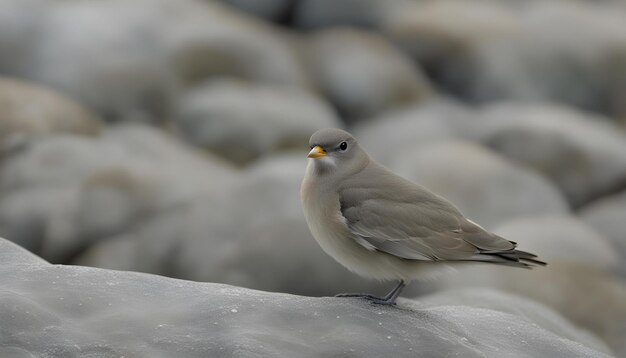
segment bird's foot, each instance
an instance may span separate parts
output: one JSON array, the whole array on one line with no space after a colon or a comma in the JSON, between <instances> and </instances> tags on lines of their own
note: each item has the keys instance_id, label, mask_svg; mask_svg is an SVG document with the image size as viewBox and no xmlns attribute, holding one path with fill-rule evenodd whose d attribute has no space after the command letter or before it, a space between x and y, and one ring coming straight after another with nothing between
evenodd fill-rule
<instances>
[{"instance_id":1,"label":"bird's foot","mask_svg":"<svg viewBox=\"0 0 626 358\"><path fill-rule=\"evenodd\" d=\"M335 297L350 297L361 298L366 299L375 304L386 305L396 305L395 300L391 300L388 298L383 298L374 296L369 294L357 293L343 293L335 295Z\"/></svg>"}]
</instances>

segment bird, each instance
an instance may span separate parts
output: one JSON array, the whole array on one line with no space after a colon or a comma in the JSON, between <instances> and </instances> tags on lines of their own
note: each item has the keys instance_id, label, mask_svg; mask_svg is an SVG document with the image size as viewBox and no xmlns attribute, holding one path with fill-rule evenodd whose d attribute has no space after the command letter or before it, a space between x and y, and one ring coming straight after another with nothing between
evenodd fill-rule
<instances>
[{"instance_id":1,"label":"bird","mask_svg":"<svg viewBox=\"0 0 626 358\"><path fill-rule=\"evenodd\" d=\"M308 161L300 191L305 219L313 236L324 251L347 269L360 276L381 281L398 281L393 290L383 297L360 293L337 294L341 297L360 297L381 305L395 305L397 297L408 283L421 277L429 268L440 267L442 263L454 266L461 263L476 262L530 269L535 266L547 265L531 253L515 249L517 244L488 231L478 224L465 217L451 202L419 185L394 173L371 158L350 133L338 128L325 128L317 131L310 137Z\"/></svg>"}]
</instances>

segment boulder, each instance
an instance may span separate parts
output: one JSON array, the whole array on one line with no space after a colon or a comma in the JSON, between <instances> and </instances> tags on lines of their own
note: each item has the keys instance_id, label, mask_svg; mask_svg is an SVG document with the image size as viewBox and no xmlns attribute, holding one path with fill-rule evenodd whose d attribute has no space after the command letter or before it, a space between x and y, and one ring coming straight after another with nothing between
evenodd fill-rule
<instances>
[{"instance_id":1,"label":"boulder","mask_svg":"<svg viewBox=\"0 0 626 358\"><path fill-rule=\"evenodd\" d=\"M616 253L620 257L618 270L623 277L626 277L626 219L626 191L618 194L606 197L594 202L587 206L583 207L579 214L582 220L589 224L599 233L609 240Z\"/></svg>"},{"instance_id":2,"label":"boulder","mask_svg":"<svg viewBox=\"0 0 626 358\"><path fill-rule=\"evenodd\" d=\"M365 357L426 355L441 357L455 355L469 357L498 356L504 353L514 356L610 357L607 348L548 309L531 301L495 292L475 293L469 302L456 300L457 293L448 294L448 304L433 300L427 303L401 299L397 307L379 307L358 299L340 298L315 298L257 291L224 285L176 280L152 275L74 266L51 265L4 239L0 239L0 284L6 289L0 297L0 317L5 324L0 341L0 355L5 356L171 356L184 357L353 355ZM501 305L505 299L510 306Z\"/></svg>"},{"instance_id":3,"label":"boulder","mask_svg":"<svg viewBox=\"0 0 626 358\"><path fill-rule=\"evenodd\" d=\"M375 0L299 0L295 9L293 22L295 26L307 29L312 29L329 27L344 26L370 28L376 27L385 17L391 6L399 2L406 2L406 0L391 0L383 2Z\"/></svg>"},{"instance_id":4,"label":"boulder","mask_svg":"<svg viewBox=\"0 0 626 358\"><path fill-rule=\"evenodd\" d=\"M411 148L396 153L394 160L390 164L390 168L399 174L419 184L451 201L470 219L488 228L492 228L496 225L512 218L568 212L567 203L555 186L546 179L531 170L517 166L490 150L474 143L462 141L447 141L430 144L419 144Z\"/></svg>"},{"instance_id":5,"label":"boulder","mask_svg":"<svg viewBox=\"0 0 626 358\"><path fill-rule=\"evenodd\" d=\"M294 6L295 0L222 0L226 3L238 9L256 16L272 21L284 21L289 16L291 9Z\"/></svg>"},{"instance_id":6,"label":"boulder","mask_svg":"<svg viewBox=\"0 0 626 358\"><path fill-rule=\"evenodd\" d=\"M369 120L357 123L353 128L352 132L361 145L370 155L385 165L390 165L396 155L419 145L450 140L464 135L476 122L474 118L478 115L476 111L453 100L446 98L433 98L429 100L410 107L389 111Z\"/></svg>"},{"instance_id":7,"label":"boulder","mask_svg":"<svg viewBox=\"0 0 626 358\"><path fill-rule=\"evenodd\" d=\"M66 135L56 135L31 140L4 160L0 167L0 196L2 200L0 207L0 233L13 235L16 242L23 243L53 262L67 262L98 240L124 233L144 220L158 213L208 197L232 181L234 170L217 159L196 153L153 128L136 125L119 125L108 130L100 137L94 138Z\"/></svg>"},{"instance_id":8,"label":"boulder","mask_svg":"<svg viewBox=\"0 0 626 358\"><path fill-rule=\"evenodd\" d=\"M323 94L333 103L348 122L353 122L377 115L391 109L422 101L429 96L432 90L424 74L413 64L411 60L381 36L375 33L344 28L321 31L313 34L306 52L312 80L316 81Z\"/></svg>"},{"instance_id":9,"label":"boulder","mask_svg":"<svg viewBox=\"0 0 626 358\"><path fill-rule=\"evenodd\" d=\"M529 101L548 100L606 114L616 119L625 118L626 48L626 12L621 1L588 2L584 1L530 1L524 2L483 0L479 1L444 0L440 1L415 1L395 8L382 22L382 31L421 64L441 88L469 101L480 102L508 99ZM562 22L564 26L554 27L556 22Z\"/></svg>"},{"instance_id":10,"label":"boulder","mask_svg":"<svg viewBox=\"0 0 626 358\"><path fill-rule=\"evenodd\" d=\"M496 228L498 234L518 243L523 250L534 253L548 262L558 261L575 263L610 272L617 268L621 260L620 255L616 252L613 244L592 227L575 216L554 215L539 216L515 219L506 222Z\"/></svg>"},{"instance_id":11,"label":"boulder","mask_svg":"<svg viewBox=\"0 0 626 358\"><path fill-rule=\"evenodd\" d=\"M596 198L624 187L626 179L626 136L615 125L589 114L560 106L544 104L525 104L506 102L490 106L485 109L479 125L473 127L476 139L508 158L532 168L550 178L565 194L571 205L576 208Z\"/></svg>"},{"instance_id":12,"label":"boulder","mask_svg":"<svg viewBox=\"0 0 626 358\"><path fill-rule=\"evenodd\" d=\"M442 276L434 285L438 290L470 288L481 290L488 288L496 289L528 297L547 305L561 314L570 321L590 331L605 341L619 357L626 353L626 286L620 279L610 272L620 260L619 255L612 250L610 242L600 236L592 229L574 217L546 216L533 219L518 219L495 228L494 232L517 242L519 249L536 253L543 260L547 262L547 266L526 270L481 264L468 264L458 267L458 272Z\"/></svg>"},{"instance_id":13,"label":"boulder","mask_svg":"<svg viewBox=\"0 0 626 358\"><path fill-rule=\"evenodd\" d=\"M231 81L217 81L206 83L193 89L181 99L180 109L175 121L175 127L180 136L188 142L211 151L237 164L242 165L281 149L294 148L308 148L308 139L317 129L328 127L338 127L340 124L332 108L313 94L299 89Z\"/></svg>"},{"instance_id":14,"label":"boulder","mask_svg":"<svg viewBox=\"0 0 626 358\"><path fill-rule=\"evenodd\" d=\"M30 137L47 135L51 133L70 133L88 136L96 136L102 131L102 122L98 117L71 99L39 86L27 82L0 76L0 114L0 152L22 143L26 138Z\"/></svg>"}]
</instances>

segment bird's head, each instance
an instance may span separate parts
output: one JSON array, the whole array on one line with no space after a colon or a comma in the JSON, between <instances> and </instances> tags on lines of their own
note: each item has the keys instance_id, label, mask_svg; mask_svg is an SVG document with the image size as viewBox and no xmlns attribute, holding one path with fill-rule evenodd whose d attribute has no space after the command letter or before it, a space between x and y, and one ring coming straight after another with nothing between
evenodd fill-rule
<instances>
[{"instance_id":1,"label":"bird's head","mask_svg":"<svg viewBox=\"0 0 626 358\"><path fill-rule=\"evenodd\" d=\"M324 174L333 173L346 175L352 173L367 164L368 157L366 153L361 149L356 140L351 134L343 130L335 128L328 128L319 130L312 135L309 142L310 150L308 157L312 159L312 164L319 174Z\"/></svg>"}]
</instances>

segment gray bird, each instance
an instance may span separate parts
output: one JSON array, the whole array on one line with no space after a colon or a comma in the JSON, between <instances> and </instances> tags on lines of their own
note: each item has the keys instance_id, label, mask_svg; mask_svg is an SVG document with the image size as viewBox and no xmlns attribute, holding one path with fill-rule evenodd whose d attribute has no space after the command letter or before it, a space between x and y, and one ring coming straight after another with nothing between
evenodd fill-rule
<instances>
[{"instance_id":1,"label":"gray bird","mask_svg":"<svg viewBox=\"0 0 626 358\"><path fill-rule=\"evenodd\" d=\"M410 280L423 276L431 268L442 263L454 264L472 261L524 268L546 264L536 259L536 255L516 249L516 243L491 233L462 215L458 209L448 201L424 188L393 173L369 157L352 135L343 130L330 128L317 131L310 139L309 161L301 188L301 196L306 220L314 237L324 251L352 272L364 277L382 280L397 280L398 284L385 298L364 294L340 294L341 297L364 297L377 304L393 305L400 292Z\"/></svg>"}]
</instances>

